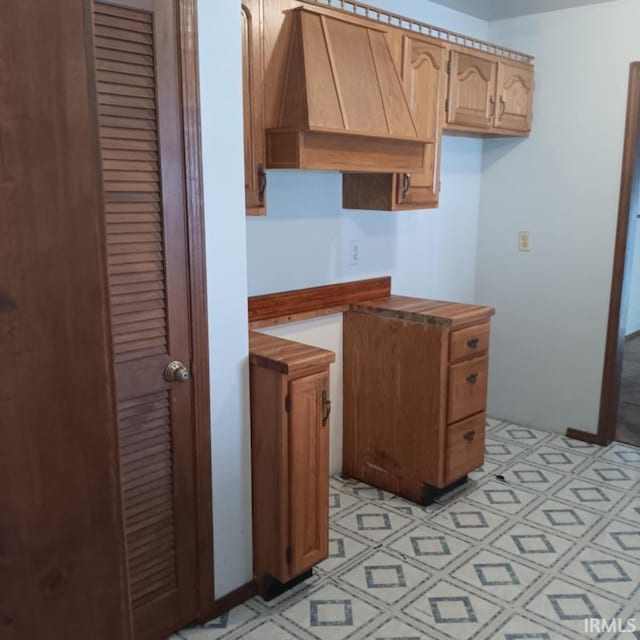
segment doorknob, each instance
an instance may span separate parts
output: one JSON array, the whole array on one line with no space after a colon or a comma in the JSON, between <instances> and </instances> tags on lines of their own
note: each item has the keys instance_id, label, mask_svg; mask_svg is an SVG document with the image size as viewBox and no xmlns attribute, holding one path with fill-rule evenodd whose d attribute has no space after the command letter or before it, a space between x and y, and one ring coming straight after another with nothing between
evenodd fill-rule
<instances>
[{"instance_id":1,"label":"doorknob","mask_svg":"<svg viewBox=\"0 0 640 640\"><path fill-rule=\"evenodd\" d=\"M173 361L167 365L164 371L164 377L167 382L185 382L190 379L191 375L187 367L181 361Z\"/></svg>"}]
</instances>

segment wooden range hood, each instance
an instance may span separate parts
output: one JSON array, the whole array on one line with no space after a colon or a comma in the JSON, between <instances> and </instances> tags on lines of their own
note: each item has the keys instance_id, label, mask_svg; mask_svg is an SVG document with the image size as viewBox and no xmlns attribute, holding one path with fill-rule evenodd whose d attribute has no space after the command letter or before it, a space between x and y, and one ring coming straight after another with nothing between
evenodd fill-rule
<instances>
[{"instance_id":1,"label":"wooden range hood","mask_svg":"<svg viewBox=\"0 0 640 640\"><path fill-rule=\"evenodd\" d=\"M304 7L300 7L290 11L286 19L292 21L287 53L283 71L282 90L276 122L277 126L266 130L267 169L308 169L394 173L418 171L423 169L426 143L434 141L421 138L409 107L399 74L394 64L383 31L364 23Z\"/></svg>"}]
</instances>

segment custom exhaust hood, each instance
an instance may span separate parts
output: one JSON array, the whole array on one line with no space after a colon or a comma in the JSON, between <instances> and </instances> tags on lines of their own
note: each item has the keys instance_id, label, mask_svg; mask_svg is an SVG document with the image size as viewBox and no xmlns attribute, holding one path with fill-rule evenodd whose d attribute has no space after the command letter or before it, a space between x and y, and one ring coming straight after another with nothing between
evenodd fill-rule
<instances>
[{"instance_id":1,"label":"custom exhaust hood","mask_svg":"<svg viewBox=\"0 0 640 640\"><path fill-rule=\"evenodd\" d=\"M434 141L421 138L407 101L399 74L394 64L383 32L363 22L303 7L288 11L286 19L291 21L288 45L282 68L281 92L278 96L276 126L266 130L267 168L287 168L398 173L423 170L426 144Z\"/></svg>"}]
</instances>

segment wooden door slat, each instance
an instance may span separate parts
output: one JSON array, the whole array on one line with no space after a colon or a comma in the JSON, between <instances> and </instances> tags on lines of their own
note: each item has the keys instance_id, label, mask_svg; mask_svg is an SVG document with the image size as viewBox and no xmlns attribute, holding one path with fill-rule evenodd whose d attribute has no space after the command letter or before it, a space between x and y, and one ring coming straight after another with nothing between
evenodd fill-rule
<instances>
[{"instance_id":1,"label":"wooden door slat","mask_svg":"<svg viewBox=\"0 0 640 640\"><path fill-rule=\"evenodd\" d=\"M124 171L128 170L135 171L152 171L157 173L159 170L159 166L157 162L144 159L111 159L103 161L103 169L109 171Z\"/></svg>"},{"instance_id":2,"label":"wooden door slat","mask_svg":"<svg viewBox=\"0 0 640 640\"><path fill-rule=\"evenodd\" d=\"M103 72L135 76L139 76L145 78L154 78L154 69L152 64L138 64L131 61L117 61L101 58L97 58L96 65L97 70ZM144 86L149 86L146 82Z\"/></svg>"},{"instance_id":3,"label":"wooden door slat","mask_svg":"<svg viewBox=\"0 0 640 640\"><path fill-rule=\"evenodd\" d=\"M94 3L94 16L117 16L128 19L128 20L148 24L152 22L152 17L150 13L135 9L129 9L112 5L106 5L99 3Z\"/></svg>"},{"instance_id":4,"label":"wooden door slat","mask_svg":"<svg viewBox=\"0 0 640 640\"><path fill-rule=\"evenodd\" d=\"M147 273L136 273L132 274L130 273L119 275L110 275L110 281L112 284L119 285L140 284L146 282L164 282L164 275L160 272L155 271ZM135 319L121 319L118 325L127 324L136 321Z\"/></svg>"},{"instance_id":5,"label":"wooden door slat","mask_svg":"<svg viewBox=\"0 0 640 640\"><path fill-rule=\"evenodd\" d=\"M124 364L134 362L143 358L150 358L154 356L167 355L167 347L148 347L138 350L115 355L115 360L116 364Z\"/></svg>"},{"instance_id":6,"label":"wooden door slat","mask_svg":"<svg viewBox=\"0 0 640 640\"><path fill-rule=\"evenodd\" d=\"M117 169L113 170L104 170L104 178L107 183L112 184L116 184L133 183L141 186L140 182L148 184L154 189L158 190L159 176L156 171L128 170Z\"/></svg>"},{"instance_id":7,"label":"wooden door slat","mask_svg":"<svg viewBox=\"0 0 640 640\"><path fill-rule=\"evenodd\" d=\"M163 538L155 544L146 543L141 549L129 550L128 556L130 565L134 570L141 564L144 564L151 561L156 557L168 554L174 555L173 547L174 547L173 541L170 539Z\"/></svg>"},{"instance_id":8,"label":"wooden door slat","mask_svg":"<svg viewBox=\"0 0 640 640\"><path fill-rule=\"evenodd\" d=\"M152 69L154 69L154 60L152 55L148 55L132 52L102 47L96 47L96 60L100 62L104 61L108 61L135 64L142 66L148 66Z\"/></svg>"},{"instance_id":9,"label":"wooden door slat","mask_svg":"<svg viewBox=\"0 0 640 640\"><path fill-rule=\"evenodd\" d=\"M132 253L136 251L143 252L161 252L163 249L163 245L158 241L154 242L150 241L148 242L109 243L107 249L109 256L127 253Z\"/></svg>"},{"instance_id":10,"label":"wooden door slat","mask_svg":"<svg viewBox=\"0 0 640 640\"><path fill-rule=\"evenodd\" d=\"M133 20L129 18L115 16L96 12L95 15L95 24L108 27L112 27L120 29L142 33L151 36L153 29L152 25L150 22L138 20Z\"/></svg>"},{"instance_id":11,"label":"wooden door slat","mask_svg":"<svg viewBox=\"0 0 640 640\"><path fill-rule=\"evenodd\" d=\"M119 254L109 254L108 260L109 266L122 265L129 265L141 263L150 263L162 265L164 257L162 251L144 252L137 253L129 251L131 252ZM118 299L114 297L114 301L118 301Z\"/></svg>"},{"instance_id":12,"label":"wooden door slat","mask_svg":"<svg viewBox=\"0 0 640 640\"><path fill-rule=\"evenodd\" d=\"M155 555L142 556L140 555L135 558L130 558L129 567L137 574L144 567L150 569L150 570L160 566L170 566L175 563L175 551L170 548L166 549L163 554L157 547L152 549Z\"/></svg>"},{"instance_id":13,"label":"wooden door slat","mask_svg":"<svg viewBox=\"0 0 640 640\"><path fill-rule=\"evenodd\" d=\"M124 128L120 126L110 126L102 124L105 120L101 118L101 125L99 129L100 137L105 143L109 139L119 140L123 142L137 141L140 140L153 142L157 142L157 135L154 127L150 130L144 129L134 129Z\"/></svg>"},{"instance_id":14,"label":"wooden door slat","mask_svg":"<svg viewBox=\"0 0 640 640\"><path fill-rule=\"evenodd\" d=\"M106 202L105 209L107 214L120 213L128 213L153 212L157 214L161 214L161 207L159 201L155 200L141 201L133 201L134 196L129 196L129 200L114 202L116 201ZM110 224L118 220L116 220L108 216L107 223ZM129 232L125 230L121 233L126 234ZM160 223L160 215L158 215L158 223ZM161 231L161 226L157 228Z\"/></svg>"},{"instance_id":15,"label":"wooden door slat","mask_svg":"<svg viewBox=\"0 0 640 640\"><path fill-rule=\"evenodd\" d=\"M95 27L95 33L96 37L103 38L111 40L122 41L128 44L133 43L141 44L149 46L153 46L153 36L150 34L141 33L131 30L105 26L98 24Z\"/></svg>"},{"instance_id":16,"label":"wooden door slat","mask_svg":"<svg viewBox=\"0 0 640 640\"><path fill-rule=\"evenodd\" d=\"M147 282L143 283L138 283L127 285L119 285L111 287L113 295L125 295L132 293L151 291L160 291L164 289L164 283L160 282L154 282L150 283ZM146 328L152 330L160 327L162 325L151 324L147 327L144 325L137 325L134 323L128 323L131 325L129 330L143 329ZM120 329L124 329L127 325L120 325Z\"/></svg>"},{"instance_id":17,"label":"wooden door slat","mask_svg":"<svg viewBox=\"0 0 640 640\"><path fill-rule=\"evenodd\" d=\"M95 44L102 49L112 49L118 51L125 51L144 55L153 56L153 46L149 44L143 44L143 43L119 40L104 36L96 35Z\"/></svg>"},{"instance_id":18,"label":"wooden door slat","mask_svg":"<svg viewBox=\"0 0 640 640\"><path fill-rule=\"evenodd\" d=\"M129 97L142 98L151 100L155 100L155 94L153 88L147 87L141 87L118 83L110 83L102 82L100 85L100 89L98 95L100 100L102 96L106 94L111 95Z\"/></svg>"},{"instance_id":19,"label":"wooden door slat","mask_svg":"<svg viewBox=\"0 0 640 640\"><path fill-rule=\"evenodd\" d=\"M139 114L134 118L130 116L118 115L112 115L104 114L102 108L100 108L100 121L101 127L108 127L114 130L120 130L120 135L124 138L128 139L131 135L131 131L136 130L156 131L156 126L155 115L153 118L143 117Z\"/></svg>"},{"instance_id":20,"label":"wooden door slat","mask_svg":"<svg viewBox=\"0 0 640 640\"><path fill-rule=\"evenodd\" d=\"M155 112L156 107L155 100L151 98L111 93L105 91L97 95L99 108L113 106L123 108L129 108Z\"/></svg>"}]
</instances>

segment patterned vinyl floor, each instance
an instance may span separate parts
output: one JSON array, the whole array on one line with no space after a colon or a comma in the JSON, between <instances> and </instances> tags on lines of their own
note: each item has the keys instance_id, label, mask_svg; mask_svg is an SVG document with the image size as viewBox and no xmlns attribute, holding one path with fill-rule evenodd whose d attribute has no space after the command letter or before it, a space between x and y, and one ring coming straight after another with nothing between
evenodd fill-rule
<instances>
[{"instance_id":1,"label":"patterned vinyl floor","mask_svg":"<svg viewBox=\"0 0 640 640\"><path fill-rule=\"evenodd\" d=\"M182 630L171 640L426 640L550 640L595 638L640 639L640 632L629 632L634 616L640 630L640 449L618 444L602 448L511 424L489 420L485 465L460 492L426 509L361 483L334 478L331 482L330 557L315 569L313 578L268 604L256 598L211 622ZM600 633L585 631L585 618L619 619L620 630Z\"/></svg>"}]
</instances>

